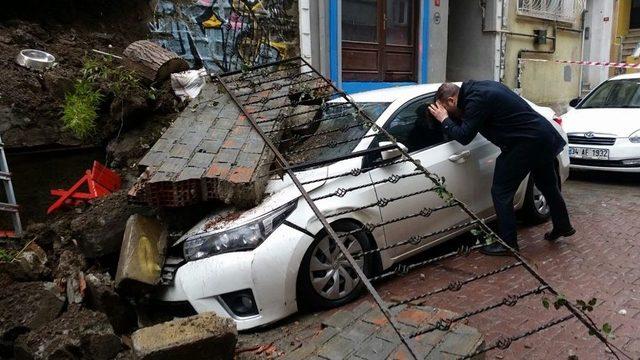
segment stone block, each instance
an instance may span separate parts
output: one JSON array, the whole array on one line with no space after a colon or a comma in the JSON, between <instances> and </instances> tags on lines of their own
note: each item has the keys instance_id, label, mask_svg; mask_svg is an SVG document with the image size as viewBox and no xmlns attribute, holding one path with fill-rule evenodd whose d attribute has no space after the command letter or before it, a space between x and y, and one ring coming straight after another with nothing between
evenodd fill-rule
<instances>
[{"instance_id":1,"label":"stone block","mask_svg":"<svg viewBox=\"0 0 640 360\"><path fill-rule=\"evenodd\" d=\"M131 339L135 358L143 360L162 360L185 359L193 360L218 359L232 359L237 339L237 332L234 322L230 319L220 317L213 313L205 313L194 316L179 319L140 329L133 333Z\"/></svg>"}]
</instances>

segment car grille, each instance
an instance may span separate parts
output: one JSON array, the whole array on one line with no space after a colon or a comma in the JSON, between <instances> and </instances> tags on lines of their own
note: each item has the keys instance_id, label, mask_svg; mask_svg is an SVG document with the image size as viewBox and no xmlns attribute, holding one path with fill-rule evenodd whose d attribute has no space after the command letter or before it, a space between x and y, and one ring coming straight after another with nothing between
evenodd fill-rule
<instances>
[{"instance_id":1,"label":"car grille","mask_svg":"<svg viewBox=\"0 0 640 360\"><path fill-rule=\"evenodd\" d=\"M574 165L592 166L601 167L607 167L630 168L636 168L640 166L631 164L625 164L619 160L603 160L585 159L571 158L570 163Z\"/></svg>"},{"instance_id":2,"label":"car grille","mask_svg":"<svg viewBox=\"0 0 640 360\"><path fill-rule=\"evenodd\" d=\"M570 144L591 145L613 145L616 140L614 137L586 137L583 135L568 135L568 139Z\"/></svg>"}]
</instances>

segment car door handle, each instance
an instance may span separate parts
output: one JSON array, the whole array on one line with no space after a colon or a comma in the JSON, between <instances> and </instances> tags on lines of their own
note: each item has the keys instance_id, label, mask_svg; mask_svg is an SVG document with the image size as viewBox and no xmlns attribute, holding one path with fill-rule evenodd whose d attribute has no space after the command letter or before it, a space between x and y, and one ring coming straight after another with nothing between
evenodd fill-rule
<instances>
[{"instance_id":1,"label":"car door handle","mask_svg":"<svg viewBox=\"0 0 640 360\"><path fill-rule=\"evenodd\" d=\"M455 162L463 162L470 157L471 154L469 150L465 150L461 152L460 153L451 155L449 158L450 161Z\"/></svg>"}]
</instances>

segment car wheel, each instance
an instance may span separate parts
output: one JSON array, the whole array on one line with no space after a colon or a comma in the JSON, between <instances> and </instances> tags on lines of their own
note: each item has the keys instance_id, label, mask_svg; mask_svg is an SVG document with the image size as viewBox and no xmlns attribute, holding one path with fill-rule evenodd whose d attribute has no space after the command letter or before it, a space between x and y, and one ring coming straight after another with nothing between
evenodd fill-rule
<instances>
[{"instance_id":1,"label":"car wheel","mask_svg":"<svg viewBox=\"0 0 640 360\"><path fill-rule=\"evenodd\" d=\"M307 251L302 261L298 277L298 303L303 307L315 310L337 307L352 301L360 295L364 287L362 282L333 239L324 230L316 238ZM331 224L338 235L349 234L340 238L351 255L372 249L369 239L362 231L351 234L349 232L361 228L357 224L347 222ZM354 259L368 277L373 268L373 256L366 256Z\"/></svg>"},{"instance_id":2,"label":"car wheel","mask_svg":"<svg viewBox=\"0 0 640 360\"><path fill-rule=\"evenodd\" d=\"M522 210L524 221L532 225L544 223L550 218L550 211L548 203L544 196L536 186L531 178L529 178L523 206Z\"/></svg>"}]
</instances>

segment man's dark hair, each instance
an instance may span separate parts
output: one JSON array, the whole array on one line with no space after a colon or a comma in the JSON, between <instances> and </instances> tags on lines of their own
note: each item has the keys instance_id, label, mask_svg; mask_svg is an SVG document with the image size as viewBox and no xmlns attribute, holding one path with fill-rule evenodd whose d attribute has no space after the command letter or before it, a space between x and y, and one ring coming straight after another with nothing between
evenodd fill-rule
<instances>
[{"instance_id":1,"label":"man's dark hair","mask_svg":"<svg viewBox=\"0 0 640 360\"><path fill-rule=\"evenodd\" d=\"M459 92L460 88L456 85L452 83L443 83L438 89L435 95L435 101L439 100L441 101L453 96L456 96Z\"/></svg>"}]
</instances>

